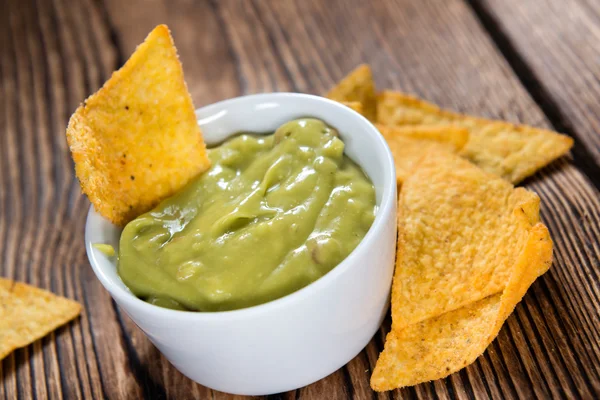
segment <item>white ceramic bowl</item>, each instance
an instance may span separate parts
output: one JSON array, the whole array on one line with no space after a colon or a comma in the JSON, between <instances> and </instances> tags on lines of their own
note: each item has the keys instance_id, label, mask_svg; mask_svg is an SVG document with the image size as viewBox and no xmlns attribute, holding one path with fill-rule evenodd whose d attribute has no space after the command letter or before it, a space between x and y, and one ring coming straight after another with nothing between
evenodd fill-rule
<instances>
[{"instance_id":1,"label":"white ceramic bowl","mask_svg":"<svg viewBox=\"0 0 600 400\"><path fill-rule=\"evenodd\" d=\"M300 290L277 300L261 305L239 310L223 312L188 312L171 310L151 305L135 297L122 282L117 273L115 263L92 247L92 243L109 243L117 248L120 230L90 208L86 226L86 249L92 267L98 278L119 305L178 370L196 382L214 389L235 394L262 395L292 390L312 383L332 373L355 357L367 344L379 327L387 309L394 264L396 236L396 180L392 155L383 138L369 121L347 107L321 97L289 93L247 95L200 108L196 114L208 145L220 142L232 134L241 131L270 132L285 122L296 118L308 116L322 119L337 129L346 145L346 154L359 164L374 183L378 210L374 223L357 248L342 262L322 278Z\"/></svg>"}]
</instances>

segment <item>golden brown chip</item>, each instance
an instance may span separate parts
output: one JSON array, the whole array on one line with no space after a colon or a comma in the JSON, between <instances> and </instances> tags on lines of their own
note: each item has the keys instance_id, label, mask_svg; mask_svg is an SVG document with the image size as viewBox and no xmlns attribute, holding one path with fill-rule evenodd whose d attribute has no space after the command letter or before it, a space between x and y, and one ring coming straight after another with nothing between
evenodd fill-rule
<instances>
[{"instance_id":1,"label":"golden brown chip","mask_svg":"<svg viewBox=\"0 0 600 400\"><path fill-rule=\"evenodd\" d=\"M392 327L371 379L372 389L381 391L415 384L444 377L472 363L497 335L503 323L535 279L549 268L552 258L552 244L547 228L539 222L539 197L523 188L516 188L492 174L486 173L467 161L447 152L432 152L426 156L404 183L399 202L399 231L397 263L392 289Z\"/></svg>"},{"instance_id":2,"label":"golden brown chip","mask_svg":"<svg viewBox=\"0 0 600 400\"><path fill-rule=\"evenodd\" d=\"M381 391L419 384L428 381L443 378L467 366L480 356L497 335L505 320L509 316L535 279L547 271L552 261L552 244L547 228L539 222L529 231L527 240L516 262L507 285L502 294L495 294L461 308L389 333L386 339L385 348L377 362L371 381L371 386L374 390Z\"/></svg>"},{"instance_id":3,"label":"golden brown chip","mask_svg":"<svg viewBox=\"0 0 600 400\"><path fill-rule=\"evenodd\" d=\"M446 313L503 290L531 229L539 220L539 196L522 188L514 189L512 185L492 174L485 172L468 161L447 152L435 152L427 155L403 184L398 207L398 221L399 231L397 265L392 292L392 316L394 330Z\"/></svg>"},{"instance_id":4,"label":"golden brown chip","mask_svg":"<svg viewBox=\"0 0 600 400\"><path fill-rule=\"evenodd\" d=\"M115 72L100 90L86 100L71 117L67 130L67 138L75 164L76 173L82 188L98 212L116 224L122 226L132 219L155 206L159 201L173 194L194 177L208 168L209 164L201 132L198 125L191 98L184 81L183 71L167 26L161 25L152 31L121 69Z\"/></svg>"},{"instance_id":5,"label":"golden brown chip","mask_svg":"<svg viewBox=\"0 0 600 400\"><path fill-rule=\"evenodd\" d=\"M468 140L469 134L466 128L443 125L439 126L392 126L377 124L375 125L384 137L393 155L396 169L397 184L402 184L418 162L430 151L444 151L456 153L462 149Z\"/></svg>"},{"instance_id":6,"label":"golden brown chip","mask_svg":"<svg viewBox=\"0 0 600 400\"><path fill-rule=\"evenodd\" d=\"M350 108L355 111L364 116L364 110L361 102L357 101L353 101L351 102L339 102L342 104Z\"/></svg>"},{"instance_id":7,"label":"golden brown chip","mask_svg":"<svg viewBox=\"0 0 600 400\"><path fill-rule=\"evenodd\" d=\"M71 300L57 296L47 291L0 277L0 360L17 348L26 346L71 320L80 314L81 310L80 304Z\"/></svg>"},{"instance_id":8,"label":"golden brown chip","mask_svg":"<svg viewBox=\"0 0 600 400\"><path fill-rule=\"evenodd\" d=\"M365 64L359 66L345 77L332 89L327 93L326 97L339 102L355 102L357 101L361 103L364 111L362 114L371 121L376 121L376 110L377 112L375 87L370 67Z\"/></svg>"},{"instance_id":9,"label":"golden brown chip","mask_svg":"<svg viewBox=\"0 0 600 400\"><path fill-rule=\"evenodd\" d=\"M504 122L468 116L441 109L435 105L402 93L390 91L385 91L379 94L377 101L377 122L388 125L434 125L447 124L469 128L470 139L462 152L464 156L485 170L500 176L509 181L516 183L531 175L552 161L566 154L573 145L573 141L570 137L547 130Z\"/></svg>"}]
</instances>

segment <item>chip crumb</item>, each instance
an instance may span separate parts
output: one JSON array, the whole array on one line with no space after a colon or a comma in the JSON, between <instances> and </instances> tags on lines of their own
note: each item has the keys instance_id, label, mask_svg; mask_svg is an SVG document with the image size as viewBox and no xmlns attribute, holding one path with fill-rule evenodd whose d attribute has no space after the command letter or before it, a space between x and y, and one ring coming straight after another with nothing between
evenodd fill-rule
<instances>
[{"instance_id":1,"label":"chip crumb","mask_svg":"<svg viewBox=\"0 0 600 400\"><path fill-rule=\"evenodd\" d=\"M92 246L103 253L104 254L109 257L112 257L116 255L115 249L112 245L100 243L94 243Z\"/></svg>"}]
</instances>

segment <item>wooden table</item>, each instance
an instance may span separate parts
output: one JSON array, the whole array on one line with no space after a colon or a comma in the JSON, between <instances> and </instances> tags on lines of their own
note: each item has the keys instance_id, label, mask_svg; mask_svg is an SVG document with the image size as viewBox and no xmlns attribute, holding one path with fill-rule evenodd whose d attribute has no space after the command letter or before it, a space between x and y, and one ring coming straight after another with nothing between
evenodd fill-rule
<instances>
[{"instance_id":1,"label":"wooden table","mask_svg":"<svg viewBox=\"0 0 600 400\"><path fill-rule=\"evenodd\" d=\"M114 303L95 277L84 254L83 228L89 203L80 192L63 134L69 117L81 101L100 86L156 24L167 23L173 31L196 107L247 93L282 91L322 93L360 62L371 63L378 87L401 89L456 110L559 130L576 138L573 157L557 161L524 183L542 197L542 215L556 243L553 269L536 282L487 351L474 364L446 379L382 394L371 392L368 382L389 325L389 318L362 353L336 373L310 386L271 398L299 399L479 398L598 398L600 394L600 198L600 3L593 0L452 0L308 1L192 0L4 0L0 4L0 275L35 284L80 301L86 308L81 318L30 346L12 353L1 364L0 399L89 398L208 398L219 399L231 397L193 383L174 369Z\"/></svg>"}]
</instances>

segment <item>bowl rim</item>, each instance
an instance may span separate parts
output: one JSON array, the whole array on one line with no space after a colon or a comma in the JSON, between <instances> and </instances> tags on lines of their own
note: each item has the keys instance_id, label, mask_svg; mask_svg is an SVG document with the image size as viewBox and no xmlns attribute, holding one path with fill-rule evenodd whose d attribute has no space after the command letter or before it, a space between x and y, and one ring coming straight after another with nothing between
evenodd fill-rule
<instances>
[{"instance_id":1,"label":"bowl rim","mask_svg":"<svg viewBox=\"0 0 600 400\"><path fill-rule=\"evenodd\" d=\"M88 259L96 276L111 295L118 303L123 302L140 312L148 314L153 313L158 318L166 318L191 321L220 320L227 318L251 318L257 315L284 307L294 302L299 302L331 284L341 275L348 271L350 265L359 253L367 251L375 245L384 231L388 216L395 206L396 198L396 181L395 168L392 154L385 140L374 125L362 115L341 103L322 97L308 94L285 92L266 93L245 95L221 101L196 109L196 115L215 109L220 109L244 102L270 99L275 102L281 98L303 98L311 101L331 104L352 118L356 119L363 125L360 129L370 136L377 143L378 155L384 158L384 181L381 197L381 203L372 225L357 246L345 259L320 278L300 289L277 299L257 305L239 309L224 311L192 311L176 310L160 307L146 302L136 296L131 292L118 286L106 275L102 264L97 258L90 239L92 229L97 228L91 221L95 213L94 206L90 204L85 226L85 246Z\"/></svg>"}]
</instances>

